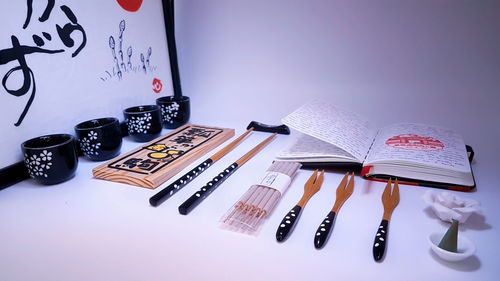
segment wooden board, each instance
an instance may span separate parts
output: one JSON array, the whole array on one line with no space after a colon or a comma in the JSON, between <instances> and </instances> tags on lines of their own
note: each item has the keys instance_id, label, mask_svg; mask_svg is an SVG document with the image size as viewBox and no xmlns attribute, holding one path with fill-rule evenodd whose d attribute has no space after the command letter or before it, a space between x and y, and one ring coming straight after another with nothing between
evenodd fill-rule
<instances>
[{"instance_id":1,"label":"wooden board","mask_svg":"<svg viewBox=\"0 0 500 281\"><path fill-rule=\"evenodd\" d=\"M96 178L154 189L178 173L187 166L230 138L234 136L234 129L210 127L190 124L187 124L166 135L160 137L128 153L119 156L93 169L93 176Z\"/></svg>"}]
</instances>

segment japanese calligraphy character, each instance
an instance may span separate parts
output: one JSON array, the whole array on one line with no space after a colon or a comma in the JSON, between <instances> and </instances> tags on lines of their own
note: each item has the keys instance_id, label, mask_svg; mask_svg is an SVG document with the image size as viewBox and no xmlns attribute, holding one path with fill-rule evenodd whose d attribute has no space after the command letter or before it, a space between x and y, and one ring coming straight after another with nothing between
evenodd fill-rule
<instances>
[{"instance_id":1,"label":"japanese calligraphy character","mask_svg":"<svg viewBox=\"0 0 500 281\"><path fill-rule=\"evenodd\" d=\"M140 158L132 158L127 160L121 165L124 166L128 166L129 169L131 169L137 166L140 161L142 161L142 159Z\"/></svg>"},{"instance_id":2,"label":"japanese calligraphy character","mask_svg":"<svg viewBox=\"0 0 500 281\"><path fill-rule=\"evenodd\" d=\"M142 160L138 166L138 168L139 168L143 170L149 171L153 169L158 165L161 163L154 161L153 161L149 159L144 159L146 160Z\"/></svg>"},{"instance_id":3,"label":"japanese calligraphy character","mask_svg":"<svg viewBox=\"0 0 500 281\"><path fill-rule=\"evenodd\" d=\"M36 53L41 53L52 54L64 52L64 49L45 49L39 48L45 45L44 39L51 41L53 36L46 32L42 32L43 38L35 34L31 35L36 46L31 46L21 45L17 37L12 34L11 39L12 47L0 50L0 65L6 64L13 61L17 61L19 65L14 67L7 71L2 80L2 86L8 93L17 97L21 97L31 91L31 94L18 120L14 125L19 126L24 119L34 99L36 91L35 77L33 72L26 62L26 55ZM69 7L63 5L59 7L70 21L62 27L56 24L56 27L59 37L65 46L72 48L75 44L71 34L76 31L81 32L82 37L82 41L75 51L71 56L75 58L86 45L86 35L83 27L79 24L76 17ZM14 89L10 87L8 82L11 75L17 71L21 71L23 83L20 88ZM55 0L47 0L47 5L39 19L40 23L48 20L55 5ZM33 12L33 0L27 0L27 15L23 27L24 30L29 26Z\"/></svg>"}]
</instances>

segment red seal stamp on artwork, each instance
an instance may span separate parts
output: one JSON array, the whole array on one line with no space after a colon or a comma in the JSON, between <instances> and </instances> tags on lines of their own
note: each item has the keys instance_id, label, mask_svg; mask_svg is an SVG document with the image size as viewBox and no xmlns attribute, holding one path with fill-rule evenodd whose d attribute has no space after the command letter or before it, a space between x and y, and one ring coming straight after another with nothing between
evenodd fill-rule
<instances>
[{"instance_id":1,"label":"red seal stamp on artwork","mask_svg":"<svg viewBox=\"0 0 500 281\"><path fill-rule=\"evenodd\" d=\"M414 134L403 134L396 136L392 137L386 140L385 144L388 146L398 148L427 151L433 151L440 150L444 149L444 144L440 141L431 137L426 137Z\"/></svg>"},{"instance_id":2,"label":"red seal stamp on artwork","mask_svg":"<svg viewBox=\"0 0 500 281\"><path fill-rule=\"evenodd\" d=\"M142 4L143 0L117 0L118 4L125 10L130 12L134 12L138 11Z\"/></svg>"},{"instance_id":3,"label":"red seal stamp on artwork","mask_svg":"<svg viewBox=\"0 0 500 281\"><path fill-rule=\"evenodd\" d=\"M153 86L153 91L156 93L160 93L162 89L162 84L160 80L156 78L155 77L152 84Z\"/></svg>"}]
</instances>

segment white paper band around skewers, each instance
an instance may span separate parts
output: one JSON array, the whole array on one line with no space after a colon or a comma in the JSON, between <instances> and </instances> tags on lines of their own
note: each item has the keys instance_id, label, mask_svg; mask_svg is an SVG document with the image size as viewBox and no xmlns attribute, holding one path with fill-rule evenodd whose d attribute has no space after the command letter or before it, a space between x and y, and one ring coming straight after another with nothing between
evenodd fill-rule
<instances>
[{"instance_id":1,"label":"white paper band around skewers","mask_svg":"<svg viewBox=\"0 0 500 281\"><path fill-rule=\"evenodd\" d=\"M265 186L276 190L280 192L281 196L284 193L290 184L292 179L289 175L280 172L274 171L267 171L264 177L259 181L258 185L263 186Z\"/></svg>"},{"instance_id":2,"label":"white paper band around skewers","mask_svg":"<svg viewBox=\"0 0 500 281\"><path fill-rule=\"evenodd\" d=\"M221 219L222 226L231 230L251 234L255 234L265 217L270 214L279 201L282 195L286 190L290 184L293 177L301 166L301 163L289 162L275 161L269 168L264 176L257 185L252 185L249 189L228 211Z\"/></svg>"}]
</instances>

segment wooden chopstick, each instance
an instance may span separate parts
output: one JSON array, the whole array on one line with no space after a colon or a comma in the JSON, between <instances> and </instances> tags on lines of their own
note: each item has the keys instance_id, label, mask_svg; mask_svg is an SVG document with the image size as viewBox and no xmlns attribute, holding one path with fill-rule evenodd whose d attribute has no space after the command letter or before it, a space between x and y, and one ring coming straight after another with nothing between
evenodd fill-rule
<instances>
[{"instance_id":1,"label":"wooden chopstick","mask_svg":"<svg viewBox=\"0 0 500 281\"><path fill-rule=\"evenodd\" d=\"M243 140L254 128L250 128L236 139L219 151L185 174L150 198L149 201L152 206L157 206L169 198L179 190L190 182L205 170L209 168L212 164L219 160Z\"/></svg>"},{"instance_id":2,"label":"wooden chopstick","mask_svg":"<svg viewBox=\"0 0 500 281\"><path fill-rule=\"evenodd\" d=\"M186 215L200 203L234 172L251 158L263 147L273 139L277 135L275 133L263 141L258 145L248 152L235 162L229 166L200 189L179 206L179 213Z\"/></svg>"}]
</instances>

